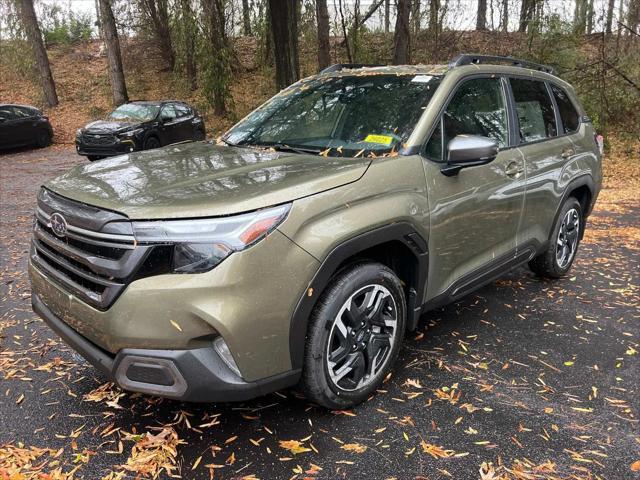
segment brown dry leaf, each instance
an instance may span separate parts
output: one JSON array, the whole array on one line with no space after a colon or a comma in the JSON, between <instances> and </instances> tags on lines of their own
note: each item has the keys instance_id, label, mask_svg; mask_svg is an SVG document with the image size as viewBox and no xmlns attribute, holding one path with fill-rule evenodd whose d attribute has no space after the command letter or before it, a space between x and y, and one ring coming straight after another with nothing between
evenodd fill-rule
<instances>
[{"instance_id":1,"label":"brown dry leaf","mask_svg":"<svg viewBox=\"0 0 640 480\"><path fill-rule=\"evenodd\" d=\"M638 472L640 472L640 460L636 460L638 461L633 462L630 467L631 471Z\"/></svg>"},{"instance_id":2,"label":"brown dry leaf","mask_svg":"<svg viewBox=\"0 0 640 480\"><path fill-rule=\"evenodd\" d=\"M313 450L304 446L303 443L297 440L288 440L284 441L279 442L281 448L289 450L293 455L311 451Z\"/></svg>"},{"instance_id":3,"label":"brown dry leaf","mask_svg":"<svg viewBox=\"0 0 640 480\"><path fill-rule=\"evenodd\" d=\"M164 471L171 477L177 469L177 447L185 442L180 440L176 431L171 427L159 427L152 429L159 432L155 434L148 432L141 435L137 435L125 434L125 439L136 441L126 464L122 465L121 468L127 471L135 473L138 476L150 476L155 479Z\"/></svg>"},{"instance_id":4,"label":"brown dry leaf","mask_svg":"<svg viewBox=\"0 0 640 480\"><path fill-rule=\"evenodd\" d=\"M428 454L435 458L448 458L456 454L453 450L447 450L440 446L428 443L423 440L420 445L421 445L423 452Z\"/></svg>"},{"instance_id":5,"label":"brown dry leaf","mask_svg":"<svg viewBox=\"0 0 640 480\"><path fill-rule=\"evenodd\" d=\"M364 453L367 449L368 447L364 445L357 443L352 443L348 444L343 444L340 448L347 451L351 451L357 453Z\"/></svg>"}]
</instances>

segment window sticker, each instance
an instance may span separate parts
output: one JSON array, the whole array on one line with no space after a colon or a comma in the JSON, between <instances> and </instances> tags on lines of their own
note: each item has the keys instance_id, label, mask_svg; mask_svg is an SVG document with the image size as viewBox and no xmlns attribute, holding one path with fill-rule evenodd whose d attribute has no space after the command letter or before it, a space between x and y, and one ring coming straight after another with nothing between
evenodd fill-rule
<instances>
[{"instance_id":1,"label":"window sticker","mask_svg":"<svg viewBox=\"0 0 640 480\"><path fill-rule=\"evenodd\" d=\"M433 77L434 76L426 75L417 75L410 81L413 83L426 83L430 82Z\"/></svg>"},{"instance_id":2,"label":"window sticker","mask_svg":"<svg viewBox=\"0 0 640 480\"><path fill-rule=\"evenodd\" d=\"M374 143L381 144L388 146L390 146L393 140L393 137L384 135L379 135L369 134L364 140L364 142Z\"/></svg>"}]
</instances>

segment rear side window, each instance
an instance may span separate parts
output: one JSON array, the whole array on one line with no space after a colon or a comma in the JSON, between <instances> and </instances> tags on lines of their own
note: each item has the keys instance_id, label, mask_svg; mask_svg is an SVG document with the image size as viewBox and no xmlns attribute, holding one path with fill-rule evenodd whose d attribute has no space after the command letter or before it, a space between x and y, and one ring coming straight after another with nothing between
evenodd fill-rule
<instances>
[{"instance_id":1,"label":"rear side window","mask_svg":"<svg viewBox=\"0 0 640 480\"><path fill-rule=\"evenodd\" d=\"M183 117L188 116L192 113L191 112L190 108L183 104L174 104L178 117Z\"/></svg>"},{"instance_id":2,"label":"rear side window","mask_svg":"<svg viewBox=\"0 0 640 480\"><path fill-rule=\"evenodd\" d=\"M511 78L510 83L512 88L519 124L520 139L523 143L536 141L557 136L557 130L554 109L545 84L541 81L518 79Z\"/></svg>"},{"instance_id":3,"label":"rear side window","mask_svg":"<svg viewBox=\"0 0 640 480\"><path fill-rule=\"evenodd\" d=\"M560 115L562 121L563 133L573 133L578 129L579 123L579 115L568 95L563 89L555 85L551 85L551 89L553 93Z\"/></svg>"},{"instance_id":4,"label":"rear side window","mask_svg":"<svg viewBox=\"0 0 640 480\"><path fill-rule=\"evenodd\" d=\"M173 120L177 117L177 115L174 107L173 104L166 104L162 107L161 112L161 118L166 121Z\"/></svg>"}]
</instances>

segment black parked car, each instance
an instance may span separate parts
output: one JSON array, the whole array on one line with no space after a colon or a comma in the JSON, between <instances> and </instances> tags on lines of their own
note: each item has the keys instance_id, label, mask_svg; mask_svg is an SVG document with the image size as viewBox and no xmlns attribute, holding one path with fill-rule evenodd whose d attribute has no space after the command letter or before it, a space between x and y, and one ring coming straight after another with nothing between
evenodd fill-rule
<instances>
[{"instance_id":1,"label":"black parked car","mask_svg":"<svg viewBox=\"0 0 640 480\"><path fill-rule=\"evenodd\" d=\"M44 147L50 144L53 136L53 131L48 119L41 111L34 107L21 105L4 104L0 104L0 149L13 148L28 145L34 145L40 147Z\"/></svg>"},{"instance_id":2,"label":"black parked car","mask_svg":"<svg viewBox=\"0 0 640 480\"><path fill-rule=\"evenodd\" d=\"M193 140L201 140L205 138L205 126L204 122L195 109L180 101L166 100L168 101L137 101L124 104L115 109L106 119L93 122L78 130L76 136L76 149L78 154L86 156L91 161L106 157L142 150L152 149L179 142Z\"/></svg>"}]
</instances>

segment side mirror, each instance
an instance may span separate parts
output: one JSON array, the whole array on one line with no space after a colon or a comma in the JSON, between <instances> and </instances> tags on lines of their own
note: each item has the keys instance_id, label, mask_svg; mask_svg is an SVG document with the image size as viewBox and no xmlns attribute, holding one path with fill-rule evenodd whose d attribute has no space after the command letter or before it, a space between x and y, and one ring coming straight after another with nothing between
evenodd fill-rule
<instances>
[{"instance_id":1,"label":"side mirror","mask_svg":"<svg viewBox=\"0 0 640 480\"><path fill-rule=\"evenodd\" d=\"M496 158L499 148L497 141L486 137L475 135L459 135L450 141L447 147L447 163L440 171L446 176L452 176L458 174L462 168L487 164Z\"/></svg>"}]
</instances>

